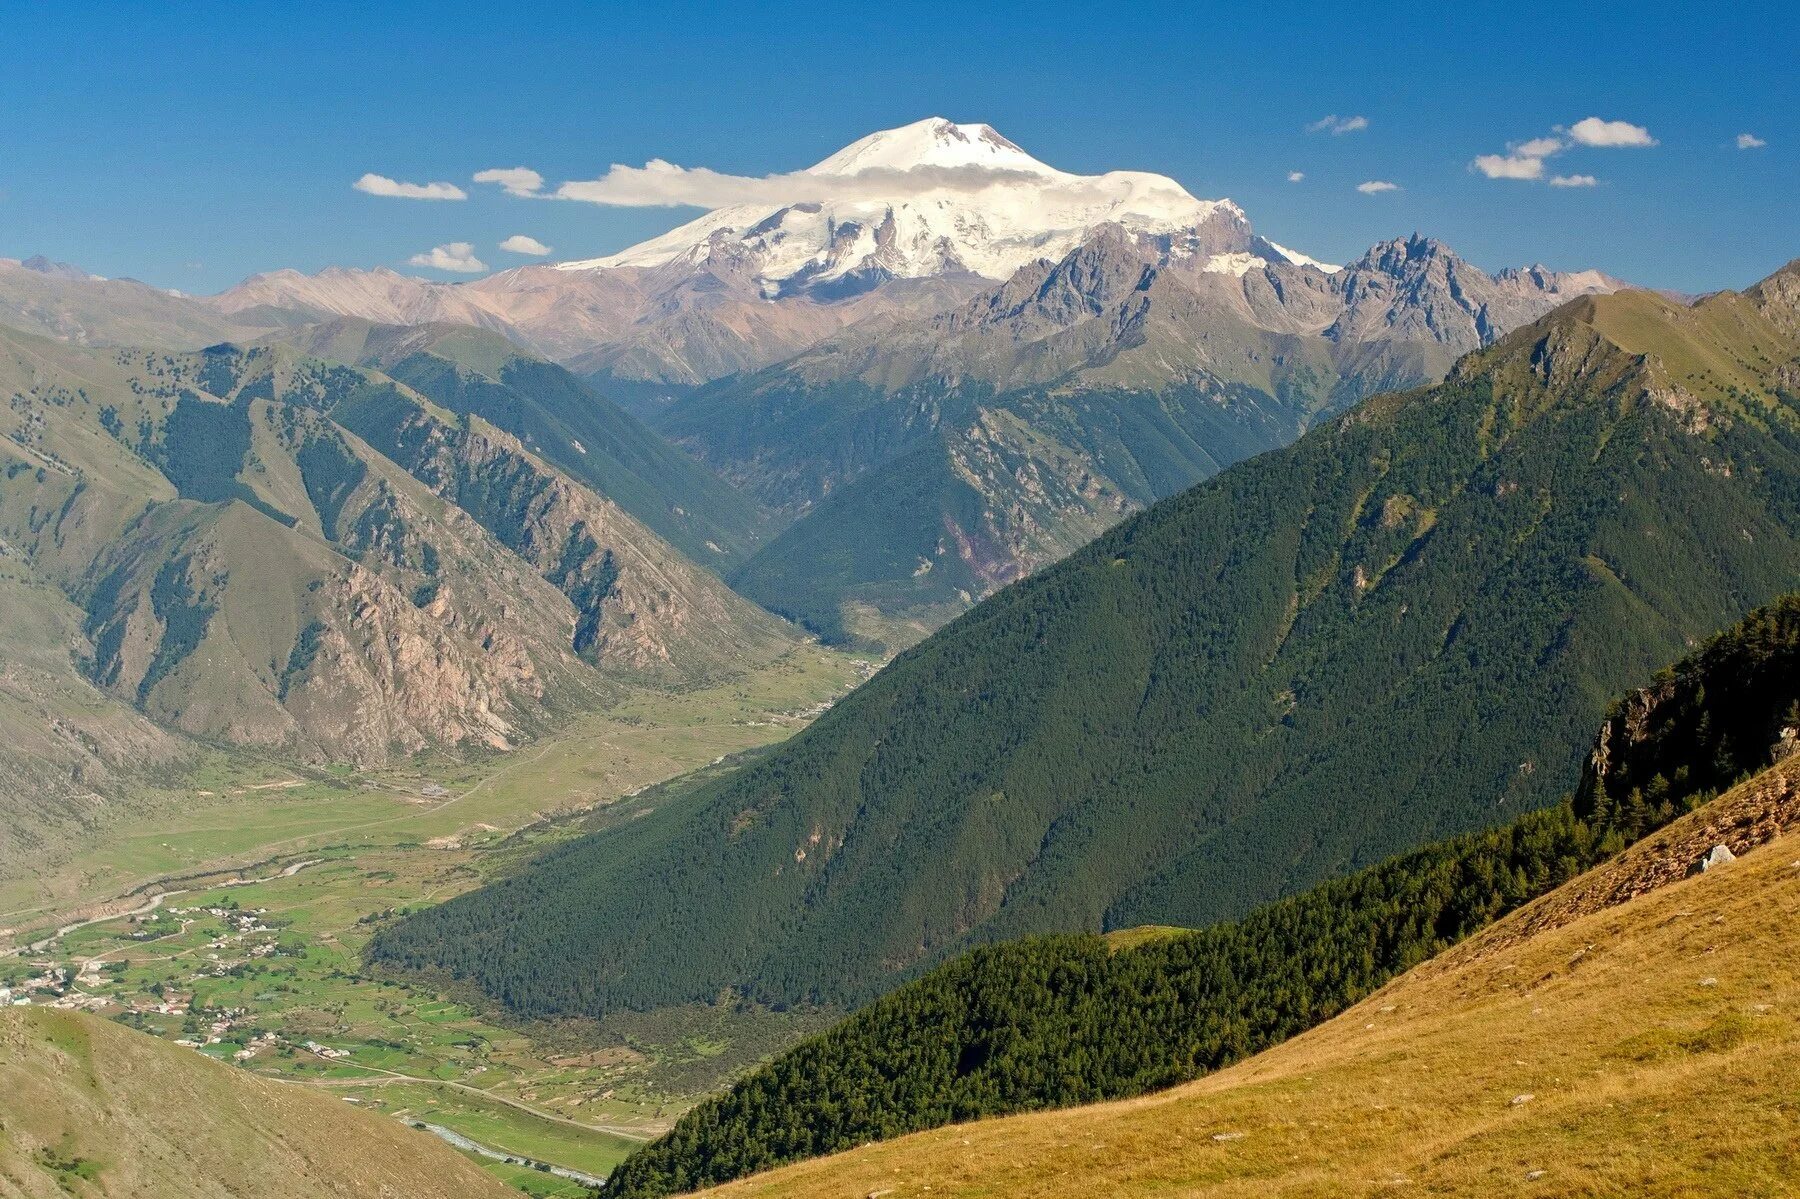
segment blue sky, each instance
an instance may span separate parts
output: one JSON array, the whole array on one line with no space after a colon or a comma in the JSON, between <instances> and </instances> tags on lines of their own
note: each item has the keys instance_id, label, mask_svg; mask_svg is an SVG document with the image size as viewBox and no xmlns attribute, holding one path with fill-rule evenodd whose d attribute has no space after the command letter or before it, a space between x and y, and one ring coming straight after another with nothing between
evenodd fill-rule
<instances>
[{"instance_id":1,"label":"blue sky","mask_svg":"<svg viewBox=\"0 0 1800 1199\"><path fill-rule=\"evenodd\" d=\"M552 245L557 258L605 254L693 217L694 209L624 209L514 198L470 180L481 169L527 165L557 182L655 158L749 176L801 169L862 134L932 115L989 123L1041 159L1069 171L1140 169L1172 175L1197 196L1235 198L1265 235L1314 256L1342 262L1381 238L1421 230L1487 268L1541 261L1558 268L1594 266L1644 284L1691 290L1746 285L1800 251L1800 15L1722 5L1349 5L754 5L340 4L9 4L6 65L0 72L0 256L47 254L99 272L204 293L268 268L389 265L444 279L459 276L405 266L411 255L460 241L494 269L531 260L497 248L515 233ZM1538 180L1488 179L1472 162L1551 135L1568 147L1543 160ZM350 186L366 172L408 182L451 181L468 199L438 202L369 196ZM1644 129L1655 146L1593 147L1554 132L1592 116ZM1366 119L1366 129L1305 132L1328 114ZM1592 175L1594 186L1552 187L1547 180ZM1368 181L1394 182L1398 190L1361 194ZM1739 150L1740 133L1767 144Z\"/></svg>"}]
</instances>

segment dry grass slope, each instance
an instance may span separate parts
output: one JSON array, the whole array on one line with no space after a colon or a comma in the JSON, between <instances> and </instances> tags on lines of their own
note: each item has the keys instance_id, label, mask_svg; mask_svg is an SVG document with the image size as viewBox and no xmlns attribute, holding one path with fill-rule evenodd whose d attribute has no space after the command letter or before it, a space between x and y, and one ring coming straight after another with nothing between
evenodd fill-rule
<instances>
[{"instance_id":1,"label":"dry grass slope","mask_svg":"<svg viewBox=\"0 0 1800 1199\"><path fill-rule=\"evenodd\" d=\"M1207 1079L1150 1098L946 1128L783 1169L711 1192L720 1196L1042 1197L1147 1195L1303 1199L1420 1195L1676 1197L1793 1196L1800 1174L1800 895L1800 761L1768 772L1299 1038ZM1741 859L1689 878L1695 860L1721 840Z\"/></svg>"},{"instance_id":2,"label":"dry grass slope","mask_svg":"<svg viewBox=\"0 0 1800 1199\"><path fill-rule=\"evenodd\" d=\"M330 1196L376 1199L496 1199L516 1193L430 1135L293 1085L268 1081L94 1017L45 1009L0 1008L0 1195L48 1199L70 1195L143 1199L295 1199Z\"/></svg>"}]
</instances>

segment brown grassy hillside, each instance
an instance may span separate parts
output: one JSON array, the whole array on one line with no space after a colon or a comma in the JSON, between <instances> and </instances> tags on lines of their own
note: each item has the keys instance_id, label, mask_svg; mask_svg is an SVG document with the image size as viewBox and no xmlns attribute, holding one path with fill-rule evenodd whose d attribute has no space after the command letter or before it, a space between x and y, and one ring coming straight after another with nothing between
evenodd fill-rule
<instances>
[{"instance_id":1,"label":"brown grassy hillside","mask_svg":"<svg viewBox=\"0 0 1800 1199\"><path fill-rule=\"evenodd\" d=\"M293 1199L334 1196L380 1199L495 1199L516 1193L430 1135L290 1084L272 1082L206 1059L199 1054L88 1015L44 1009L0 1008L0 1195L52 1199L74 1196L186 1199Z\"/></svg>"},{"instance_id":2,"label":"brown grassy hillside","mask_svg":"<svg viewBox=\"0 0 1800 1199\"><path fill-rule=\"evenodd\" d=\"M710 1193L725 1196L1005 1196L1011 1199L1132 1195L1333 1199L1354 1196L1789 1196L1800 1183L1800 840L1800 763L1790 759L1301 1037L1207 1079L1149 1098L946 1128L775 1171ZM1743 854L1739 860L1691 877L1696 860L1721 841Z\"/></svg>"}]
</instances>

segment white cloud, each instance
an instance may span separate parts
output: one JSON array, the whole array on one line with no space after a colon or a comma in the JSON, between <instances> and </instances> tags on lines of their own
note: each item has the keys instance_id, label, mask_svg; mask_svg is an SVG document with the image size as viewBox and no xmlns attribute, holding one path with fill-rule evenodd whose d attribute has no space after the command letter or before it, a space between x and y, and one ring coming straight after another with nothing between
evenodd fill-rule
<instances>
[{"instance_id":1,"label":"white cloud","mask_svg":"<svg viewBox=\"0 0 1800 1199\"><path fill-rule=\"evenodd\" d=\"M615 163L600 179L562 183L553 194L558 198L619 207L694 207L713 209L738 205L780 206L799 203L870 199L893 201L943 191L973 193L1004 184L1027 185L1048 198L1079 202L1135 196L1146 186L1141 177L1104 176L1051 179L1033 172L976 166L916 167L906 170L876 168L845 175L802 171L758 177L729 175L705 168L686 168L658 159L636 168Z\"/></svg>"},{"instance_id":2,"label":"white cloud","mask_svg":"<svg viewBox=\"0 0 1800 1199\"><path fill-rule=\"evenodd\" d=\"M1623 121L1609 121L1594 117L1587 117L1567 128L1567 132L1574 141L1582 145L1594 147L1649 147L1659 144L1646 128Z\"/></svg>"},{"instance_id":3,"label":"white cloud","mask_svg":"<svg viewBox=\"0 0 1800 1199\"><path fill-rule=\"evenodd\" d=\"M366 173L352 184L356 190L375 196L426 200L463 200L467 198L465 192L455 185L445 182L435 182L420 184L403 182L373 173Z\"/></svg>"},{"instance_id":4,"label":"white cloud","mask_svg":"<svg viewBox=\"0 0 1800 1199\"><path fill-rule=\"evenodd\" d=\"M527 235L515 234L498 244L501 250L513 253L532 256L543 256L552 253L552 248Z\"/></svg>"},{"instance_id":5,"label":"white cloud","mask_svg":"<svg viewBox=\"0 0 1800 1199\"><path fill-rule=\"evenodd\" d=\"M1287 180L1291 183L1297 183L1303 181L1305 177L1304 172L1297 171L1290 171L1287 176Z\"/></svg>"},{"instance_id":6,"label":"white cloud","mask_svg":"<svg viewBox=\"0 0 1800 1199\"><path fill-rule=\"evenodd\" d=\"M530 198L540 197L545 178L538 172L526 167L484 169L473 176L474 182L500 185L509 195Z\"/></svg>"},{"instance_id":7,"label":"white cloud","mask_svg":"<svg viewBox=\"0 0 1800 1199\"><path fill-rule=\"evenodd\" d=\"M1761 148L1767 145L1765 140L1747 132L1738 134L1735 140L1737 148L1741 150L1747 150Z\"/></svg>"},{"instance_id":8,"label":"white cloud","mask_svg":"<svg viewBox=\"0 0 1800 1199\"><path fill-rule=\"evenodd\" d=\"M1310 133L1327 132L1335 136L1368 129L1370 123L1366 117L1359 115L1341 117L1335 113L1328 115L1306 126L1306 132Z\"/></svg>"},{"instance_id":9,"label":"white cloud","mask_svg":"<svg viewBox=\"0 0 1800 1199\"><path fill-rule=\"evenodd\" d=\"M1560 138L1551 136L1531 139L1512 147L1510 152L1518 157L1539 158L1553 156L1566 148L1566 144Z\"/></svg>"},{"instance_id":10,"label":"white cloud","mask_svg":"<svg viewBox=\"0 0 1800 1199\"><path fill-rule=\"evenodd\" d=\"M1370 180L1359 184L1356 190L1366 195L1370 195L1401 190L1399 185L1391 182L1378 180Z\"/></svg>"},{"instance_id":11,"label":"white cloud","mask_svg":"<svg viewBox=\"0 0 1800 1199\"><path fill-rule=\"evenodd\" d=\"M1490 154L1476 157L1471 164L1472 168L1490 179L1535 180L1542 178L1544 166L1542 158L1517 154L1507 155Z\"/></svg>"},{"instance_id":12,"label":"white cloud","mask_svg":"<svg viewBox=\"0 0 1800 1199\"><path fill-rule=\"evenodd\" d=\"M1556 175L1548 181L1551 186L1561 188L1583 188L1597 186L1598 181L1595 176L1584 174Z\"/></svg>"},{"instance_id":13,"label":"white cloud","mask_svg":"<svg viewBox=\"0 0 1800 1199\"><path fill-rule=\"evenodd\" d=\"M473 244L466 242L454 242L438 246L429 251L412 256L408 261L409 265L459 273L481 273L489 268L475 256Z\"/></svg>"}]
</instances>

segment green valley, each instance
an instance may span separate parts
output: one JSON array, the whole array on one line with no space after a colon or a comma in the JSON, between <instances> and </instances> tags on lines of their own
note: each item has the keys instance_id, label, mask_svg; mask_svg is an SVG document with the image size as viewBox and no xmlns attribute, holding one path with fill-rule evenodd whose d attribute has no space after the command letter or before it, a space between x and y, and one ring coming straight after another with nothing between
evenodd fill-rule
<instances>
[{"instance_id":1,"label":"green valley","mask_svg":"<svg viewBox=\"0 0 1800 1199\"><path fill-rule=\"evenodd\" d=\"M522 856L612 815L617 802L686 770L729 769L734 755L789 735L872 668L817 647L803 647L770 666L709 687L639 695L576 721L536 746L481 761L441 754L360 772L297 769L219 754L184 786L134 792L114 821L63 841L34 874L13 873L0 889L0 920L16 951L0 959L0 984L43 1005L86 1008L244 1069L355 1101L367 1111L442 1127L497 1151L597 1177L704 1093L821 1023L815 1014L699 1008L594 1025L502 1022L435 989L370 977L361 967L362 949L382 921L475 887ZM544 1195L587 1193L579 1185L530 1169L513 1179ZM483 1159L490 1172L509 1176L506 1164Z\"/></svg>"},{"instance_id":2,"label":"green valley","mask_svg":"<svg viewBox=\"0 0 1800 1199\"><path fill-rule=\"evenodd\" d=\"M1790 1199L1800 1167L1800 417L1800 174L1791 62L1800 16L1606 11L1371 13L1345 5L779 11L575 5L202 6L190 14L68 0L9 14L0 92L0 1199L1456 1199ZM1570 72L1547 45L1594 50Z\"/></svg>"},{"instance_id":3,"label":"green valley","mask_svg":"<svg viewBox=\"0 0 1800 1199\"><path fill-rule=\"evenodd\" d=\"M1690 309L1641 291L1581 300L1463 360L1443 386L1383 396L1124 523L1062 563L1005 590L906 654L805 733L735 775L689 786L642 818L555 848L513 876L406 920L374 941L376 959L397 968L449 971L530 1018L651 1009L736 995L764 1003L861 1004L967 946L1031 933L1213 923L1426 842L1552 804L1568 788L1608 699L1800 578L1800 404L1791 365L1800 355L1800 265L1744 293L1719 293Z\"/></svg>"}]
</instances>

